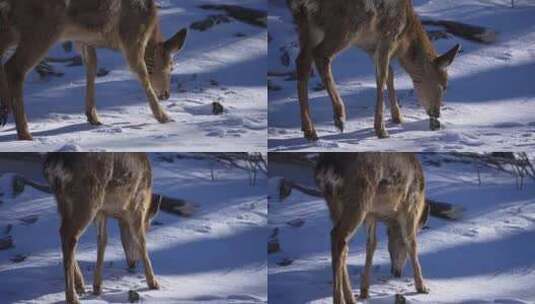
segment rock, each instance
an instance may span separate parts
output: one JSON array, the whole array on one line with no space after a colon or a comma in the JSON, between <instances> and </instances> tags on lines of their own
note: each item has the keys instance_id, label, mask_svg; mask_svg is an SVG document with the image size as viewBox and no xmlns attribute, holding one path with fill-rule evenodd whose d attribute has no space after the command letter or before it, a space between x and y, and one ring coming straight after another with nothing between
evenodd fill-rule
<instances>
[{"instance_id":1,"label":"rock","mask_svg":"<svg viewBox=\"0 0 535 304\"><path fill-rule=\"evenodd\" d=\"M288 258L285 258L283 259L279 262L278 261L277 265L284 267L291 265L293 262L294 261Z\"/></svg>"},{"instance_id":2,"label":"rock","mask_svg":"<svg viewBox=\"0 0 535 304\"><path fill-rule=\"evenodd\" d=\"M223 114L224 110L224 108L221 103L217 102L213 102L212 105L212 112L214 115L218 115Z\"/></svg>"},{"instance_id":3,"label":"rock","mask_svg":"<svg viewBox=\"0 0 535 304\"><path fill-rule=\"evenodd\" d=\"M99 77L103 77L109 74L109 71L107 69L101 68L97 71L97 72L96 76Z\"/></svg>"},{"instance_id":4,"label":"rock","mask_svg":"<svg viewBox=\"0 0 535 304\"><path fill-rule=\"evenodd\" d=\"M10 258L11 261L15 263L20 263L26 260L27 256L25 256L21 254L18 254Z\"/></svg>"},{"instance_id":5,"label":"rock","mask_svg":"<svg viewBox=\"0 0 535 304\"><path fill-rule=\"evenodd\" d=\"M4 250L9 249L14 247L14 243L12 238L11 236L7 236L7 237L0 239L0 250Z\"/></svg>"},{"instance_id":6,"label":"rock","mask_svg":"<svg viewBox=\"0 0 535 304\"><path fill-rule=\"evenodd\" d=\"M286 223L290 226L296 228L303 226L305 222L304 220L299 218L300 219L295 219L288 222Z\"/></svg>"},{"instance_id":7,"label":"rock","mask_svg":"<svg viewBox=\"0 0 535 304\"><path fill-rule=\"evenodd\" d=\"M129 290L128 293L128 299L130 303L134 303L139 301L140 300L140 296L139 293L133 290Z\"/></svg>"},{"instance_id":8,"label":"rock","mask_svg":"<svg viewBox=\"0 0 535 304\"><path fill-rule=\"evenodd\" d=\"M283 88L281 86L273 84L274 83L270 80L268 80L267 86L269 91L279 91Z\"/></svg>"},{"instance_id":9,"label":"rock","mask_svg":"<svg viewBox=\"0 0 535 304\"><path fill-rule=\"evenodd\" d=\"M36 223L38 219L38 216L36 215L29 215L31 216L27 216L20 219L18 220L21 221L24 225L28 225Z\"/></svg>"}]
</instances>

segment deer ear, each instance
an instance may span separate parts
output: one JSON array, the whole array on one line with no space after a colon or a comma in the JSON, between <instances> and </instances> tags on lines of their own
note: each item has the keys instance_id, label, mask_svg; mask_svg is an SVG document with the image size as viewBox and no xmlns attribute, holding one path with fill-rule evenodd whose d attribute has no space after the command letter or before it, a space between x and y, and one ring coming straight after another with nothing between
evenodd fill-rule
<instances>
[{"instance_id":1,"label":"deer ear","mask_svg":"<svg viewBox=\"0 0 535 304\"><path fill-rule=\"evenodd\" d=\"M183 28L172 37L165 42L164 46L166 50L172 53L177 52L183 47L187 33L187 28Z\"/></svg>"},{"instance_id":2,"label":"deer ear","mask_svg":"<svg viewBox=\"0 0 535 304\"><path fill-rule=\"evenodd\" d=\"M458 44L444 54L436 58L434 61L437 67L443 69L449 66L452 62L458 53L460 49L460 44Z\"/></svg>"}]
</instances>

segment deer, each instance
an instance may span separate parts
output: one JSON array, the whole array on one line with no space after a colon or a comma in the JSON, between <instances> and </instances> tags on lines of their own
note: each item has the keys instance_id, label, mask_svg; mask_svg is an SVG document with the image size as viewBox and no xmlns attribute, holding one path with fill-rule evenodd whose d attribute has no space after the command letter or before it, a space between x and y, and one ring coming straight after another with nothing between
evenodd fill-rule
<instances>
[{"instance_id":1,"label":"deer","mask_svg":"<svg viewBox=\"0 0 535 304\"><path fill-rule=\"evenodd\" d=\"M447 68L453 61L460 49L459 43L442 55L437 54L413 8L411 0L357 0L353 1L339 0L286 0L297 27L300 51L295 61L297 80L297 89L301 120L301 126L305 139L317 142L318 136L313 124L308 99L308 83L313 62L328 93L333 107L335 127L343 133L346 116L345 105L337 90L331 67L334 56L350 46L355 46L370 55L375 66L377 96L375 109L374 126L375 133L378 138L389 138L384 121L384 88L386 83L393 124L402 124L402 119L394 85L394 73L390 63L394 59L398 59L401 66L411 77L419 102L425 109L429 118L431 131L440 129L440 108L443 96L448 84Z\"/></svg>"},{"instance_id":2,"label":"deer","mask_svg":"<svg viewBox=\"0 0 535 304\"><path fill-rule=\"evenodd\" d=\"M159 289L159 284L154 273L147 249L146 237L151 221L158 212L161 200L152 198L152 179L150 162L146 154L136 153L64 153L59 152L48 154L43 164L43 173L51 188L56 200L61 222L59 232L61 243L65 281L66 303L79 303L78 295L85 294L84 280L81 269L75 257L75 253L79 239L89 225L94 222L97 228L97 258L94 275L93 294L98 295L102 293L102 276L105 248L107 244L107 221L109 217L117 219L120 229L121 240L129 269L133 268L138 260L143 260L146 281L149 289Z\"/></svg>"},{"instance_id":3,"label":"deer","mask_svg":"<svg viewBox=\"0 0 535 304\"><path fill-rule=\"evenodd\" d=\"M418 293L428 293L429 291L424 282L420 263L418 258L416 236L418 230L424 225L429 213L429 205L425 203L425 182L422 168L415 154L401 153L322 153L319 158L314 173L314 178L326 201L333 227L330 233L333 280L333 304L355 303L347 267L347 258L349 253L348 244L354 234L363 223L367 229L366 256L364 269L361 277L359 298L364 299L369 297L370 274L377 242L376 235L376 225L377 221L386 222L388 229L388 247L392 263L391 272L395 277L399 277L408 255L411 262L414 275L415 286Z\"/></svg>"},{"instance_id":4,"label":"deer","mask_svg":"<svg viewBox=\"0 0 535 304\"><path fill-rule=\"evenodd\" d=\"M187 28L181 29L170 38L165 40L160 28L155 0L50 0L46 1L26 0L0 0L0 59L7 49L16 47L15 52L0 69L0 125L5 125L11 110L14 114L18 140L32 140L24 107L23 94L23 85L27 74L45 55L50 47L57 41L74 41L81 54L86 70L86 86L85 109L87 120L91 125L101 125L96 110L94 93L97 70L97 61L96 48L105 48L120 51L132 72L137 76L146 95L152 113L158 122L165 123L172 121L157 101L170 99L170 90L171 72L173 68L173 55L182 49L187 35Z\"/></svg>"}]
</instances>

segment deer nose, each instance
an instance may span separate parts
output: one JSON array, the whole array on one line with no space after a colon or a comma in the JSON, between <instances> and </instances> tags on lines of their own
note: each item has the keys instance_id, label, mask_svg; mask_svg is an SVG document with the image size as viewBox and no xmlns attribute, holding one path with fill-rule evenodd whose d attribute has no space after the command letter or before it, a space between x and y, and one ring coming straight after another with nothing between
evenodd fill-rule
<instances>
[{"instance_id":1,"label":"deer nose","mask_svg":"<svg viewBox=\"0 0 535 304\"><path fill-rule=\"evenodd\" d=\"M165 91L157 97L161 100L168 100L170 97L170 95L169 91Z\"/></svg>"}]
</instances>

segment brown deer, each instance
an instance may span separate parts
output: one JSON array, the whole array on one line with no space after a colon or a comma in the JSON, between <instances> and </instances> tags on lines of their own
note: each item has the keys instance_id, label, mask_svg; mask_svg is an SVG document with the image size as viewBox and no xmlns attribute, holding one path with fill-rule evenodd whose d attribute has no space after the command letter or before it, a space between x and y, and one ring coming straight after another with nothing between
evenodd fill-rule
<instances>
[{"instance_id":1,"label":"brown deer","mask_svg":"<svg viewBox=\"0 0 535 304\"><path fill-rule=\"evenodd\" d=\"M121 239L129 267L133 267L139 258L143 261L148 288L159 289L148 254L146 242L146 233L150 226L150 221L157 213L160 201L152 198L152 182L150 162L145 154L127 153L50 153L44 163L44 173L56 198L61 219L60 233L62 248L66 287L66 299L68 303L79 303L77 295L85 292L84 282L81 270L75 257L75 252L79 238L91 222L95 221L97 228L98 246L93 288L93 294L101 294L104 251L107 243L107 218L112 217L118 220L121 232Z\"/></svg>"},{"instance_id":2,"label":"brown deer","mask_svg":"<svg viewBox=\"0 0 535 304\"><path fill-rule=\"evenodd\" d=\"M108 48L121 51L131 69L138 77L146 94L154 117L161 123L172 121L159 104L157 99L168 99L170 95L170 74L173 67L172 54L178 52L183 46L187 33L186 29L181 30L168 40L164 40L160 30L155 0L50 0L46 1L32 0L0 0L0 58L7 49L16 45L16 50L0 71L0 85L2 104L0 108L0 124L5 124L8 113L12 108L14 114L18 139L25 140L32 140L27 123L23 100L23 82L28 72L39 62L54 43L60 40L70 40L75 42L80 49L86 68L87 83L85 103L87 120L92 126L101 124L96 114L94 91L97 65L96 48Z\"/></svg>"},{"instance_id":3,"label":"brown deer","mask_svg":"<svg viewBox=\"0 0 535 304\"><path fill-rule=\"evenodd\" d=\"M416 289L420 294L428 292L423 280L421 269L417 254L416 234L427 218L428 208L425 202L425 188L423 171L415 155L403 153L326 153L321 155L315 170L315 179L328 205L333 226L331 233L331 245L333 280L333 291L334 303L355 303L347 268L348 244L351 238L361 224L365 222L368 227L368 235L365 266L361 279L360 298L367 298L369 294L369 279L376 242L375 231L377 220L387 223L389 236L389 251L391 255L393 275L399 277L408 254L413 268Z\"/></svg>"},{"instance_id":4,"label":"brown deer","mask_svg":"<svg viewBox=\"0 0 535 304\"><path fill-rule=\"evenodd\" d=\"M305 138L312 140L318 139L311 117L308 101L308 84L312 63L314 62L332 102L334 113L334 123L339 130L343 132L346 115L344 103L336 88L331 69L331 64L336 54L348 47L354 45L368 53L374 61L376 70L377 92L374 127L376 135L380 138L388 137L383 117L384 107L384 88L387 84L393 122L398 124L402 122L400 111L394 88L394 77L390 62L393 58L398 58L402 67L406 70L412 79L418 97L430 118L430 129L435 130L440 128L440 108L443 94L446 89L448 80L446 69L452 62L461 47L457 45L443 55L438 56L431 43L413 8L411 0L357 0L353 1L339 0L287 0L297 26L300 46L300 52L296 60L298 97L300 106L302 128Z\"/></svg>"}]
</instances>

